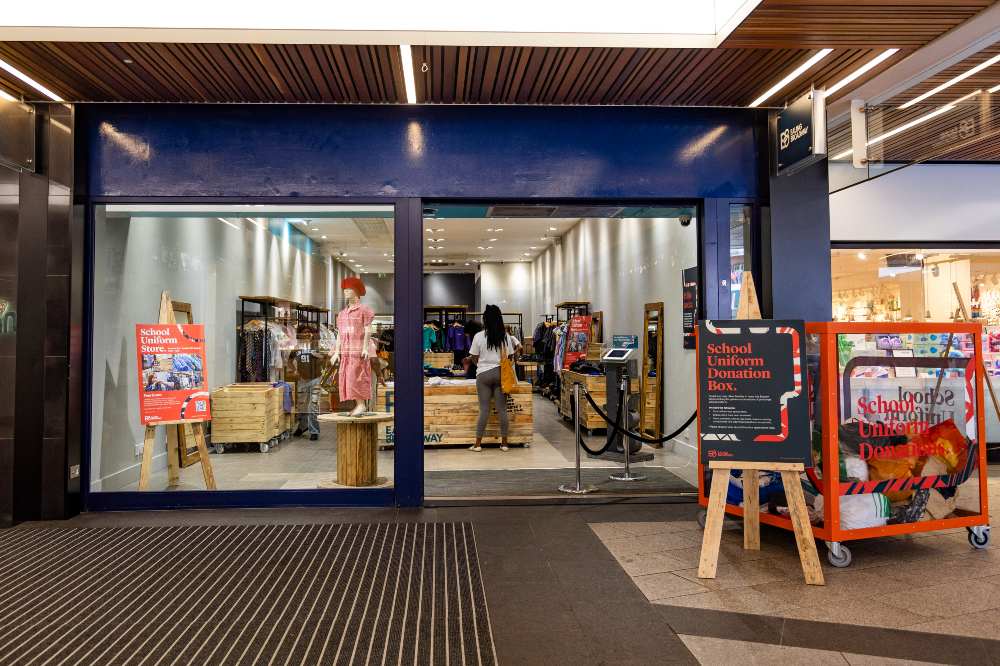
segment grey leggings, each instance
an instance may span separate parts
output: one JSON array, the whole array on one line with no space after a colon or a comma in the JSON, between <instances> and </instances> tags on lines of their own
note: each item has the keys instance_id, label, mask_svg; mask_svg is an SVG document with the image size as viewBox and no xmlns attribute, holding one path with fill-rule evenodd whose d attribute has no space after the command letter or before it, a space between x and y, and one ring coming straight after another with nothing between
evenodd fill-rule
<instances>
[{"instance_id":1,"label":"grey leggings","mask_svg":"<svg viewBox=\"0 0 1000 666\"><path fill-rule=\"evenodd\" d=\"M506 397L501 388L501 379L500 368L498 367L477 375L476 383L479 406L479 414L476 432L478 438L482 438L485 431L490 413L491 401L495 406L498 416L502 437L508 437L509 421L506 405Z\"/></svg>"}]
</instances>

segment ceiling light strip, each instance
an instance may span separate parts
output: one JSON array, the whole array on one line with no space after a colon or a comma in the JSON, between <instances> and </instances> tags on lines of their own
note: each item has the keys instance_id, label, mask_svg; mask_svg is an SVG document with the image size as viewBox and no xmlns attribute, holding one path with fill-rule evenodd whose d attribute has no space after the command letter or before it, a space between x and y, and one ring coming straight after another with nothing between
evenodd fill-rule
<instances>
[{"instance_id":1,"label":"ceiling light strip","mask_svg":"<svg viewBox=\"0 0 1000 666\"><path fill-rule=\"evenodd\" d=\"M410 44L400 44L400 51L406 96L408 104L417 104L417 99L413 69L412 50Z\"/></svg>"},{"instance_id":2,"label":"ceiling light strip","mask_svg":"<svg viewBox=\"0 0 1000 666\"><path fill-rule=\"evenodd\" d=\"M988 93L992 94L997 92L1000 91L1000 84L988 89Z\"/></svg>"},{"instance_id":3,"label":"ceiling light strip","mask_svg":"<svg viewBox=\"0 0 1000 666\"><path fill-rule=\"evenodd\" d=\"M816 53L760 96L749 105L750 108L755 108L783 89L808 70L831 53L832 49L827 48L821 50Z\"/></svg>"},{"instance_id":4,"label":"ceiling light strip","mask_svg":"<svg viewBox=\"0 0 1000 666\"><path fill-rule=\"evenodd\" d=\"M14 102L20 101L16 97L7 92L0 88L0 98L7 101Z\"/></svg>"},{"instance_id":5,"label":"ceiling light strip","mask_svg":"<svg viewBox=\"0 0 1000 666\"><path fill-rule=\"evenodd\" d=\"M900 110L908 108L968 78L1000 61L1000 55L996 55L988 60L976 66L923 94L918 96L898 107Z\"/></svg>"},{"instance_id":6,"label":"ceiling light strip","mask_svg":"<svg viewBox=\"0 0 1000 666\"><path fill-rule=\"evenodd\" d=\"M30 86L34 88L54 101L59 102L65 101L53 92L13 66L1 59L0 60L0 68L6 71Z\"/></svg>"},{"instance_id":7,"label":"ceiling light strip","mask_svg":"<svg viewBox=\"0 0 1000 666\"><path fill-rule=\"evenodd\" d=\"M225 219L224 218L218 217L217 219L221 222L235 229L239 230L241 228L237 225L232 223Z\"/></svg>"},{"instance_id":8,"label":"ceiling light strip","mask_svg":"<svg viewBox=\"0 0 1000 666\"><path fill-rule=\"evenodd\" d=\"M826 89L825 96L829 97L849 84L873 69L898 52L899 48L891 48L884 51L879 55L830 87Z\"/></svg>"}]
</instances>

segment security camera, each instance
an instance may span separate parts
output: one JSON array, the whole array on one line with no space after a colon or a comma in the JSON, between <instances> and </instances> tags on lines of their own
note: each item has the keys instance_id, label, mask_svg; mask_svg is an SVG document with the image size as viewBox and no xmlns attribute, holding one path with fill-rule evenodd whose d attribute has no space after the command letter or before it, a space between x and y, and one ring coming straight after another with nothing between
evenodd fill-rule
<instances>
[{"instance_id":1,"label":"security camera","mask_svg":"<svg viewBox=\"0 0 1000 666\"><path fill-rule=\"evenodd\" d=\"M681 214L679 217L680 224L685 227L689 226L692 220L692 216L688 214Z\"/></svg>"}]
</instances>

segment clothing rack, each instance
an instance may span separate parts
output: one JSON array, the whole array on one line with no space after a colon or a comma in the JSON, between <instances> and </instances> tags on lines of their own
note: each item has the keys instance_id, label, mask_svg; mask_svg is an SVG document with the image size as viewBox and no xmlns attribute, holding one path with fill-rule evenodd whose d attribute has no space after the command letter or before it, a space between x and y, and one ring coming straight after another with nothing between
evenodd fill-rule
<instances>
[{"instance_id":1,"label":"clothing rack","mask_svg":"<svg viewBox=\"0 0 1000 666\"><path fill-rule=\"evenodd\" d=\"M504 312L502 316L505 326L513 325L516 326L516 336L518 339L523 341L524 337L523 322L523 313L519 312ZM516 320L516 324L507 320L511 318Z\"/></svg>"},{"instance_id":2,"label":"clothing rack","mask_svg":"<svg viewBox=\"0 0 1000 666\"><path fill-rule=\"evenodd\" d=\"M463 321L467 319L468 307L463 305L430 305L424 307L424 321L437 320L444 326L454 321L459 320Z\"/></svg>"}]
</instances>

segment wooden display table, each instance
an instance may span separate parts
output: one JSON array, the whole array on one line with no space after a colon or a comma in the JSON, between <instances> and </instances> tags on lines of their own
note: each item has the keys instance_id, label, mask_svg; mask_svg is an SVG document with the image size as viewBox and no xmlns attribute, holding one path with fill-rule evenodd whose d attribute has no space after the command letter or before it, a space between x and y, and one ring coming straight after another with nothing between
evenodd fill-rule
<instances>
[{"instance_id":1,"label":"wooden display table","mask_svg":"<svg viewBox=\"0 0 1000 666\"><path fill-rule=\"evenodd\" d=\"M424 364L433 368L438 368L445 369L453 367L455 357L453 352L424 352Z\"/></svg>"},{"instance_id":2,"label":"wooden display table","mask_svg":"<svg viewBox=\"0 0 1000 666\"><path fill-rule=\"evenodd\" d=\"M377 427L379 423L393 420L393 416L389 414L369 412L362 416L354 417L341 413L322 414L318 416L319 421L336 423L337 469L336 479L320 482L318 487L327 488L342 486L368 486L377 484Z\"/></svg>"},{"instance_id":3,"label":"wooden display table","mask_svg":"<svg viewBox=\"0 0 1000 666\"><path fill-rule=\"evenodd\" d=\"M424 384L424 442L426 447L474 444L479 410L475 380L469 380L456 383L434 385ZM510 425L508 441L511 445L530 445L533 437L533 406L531 385L526 382L519 382L512 393L507 395L507 407ZM393 384L379 387L374 410L391 418L396 400L404 399L396 396ZM483 444L499 444L501 440L497 414L492 410L483 439ZM380 430L380 439L387 445L394 444L394 432L390 423Z\"/></svg>"}]
</instances>

